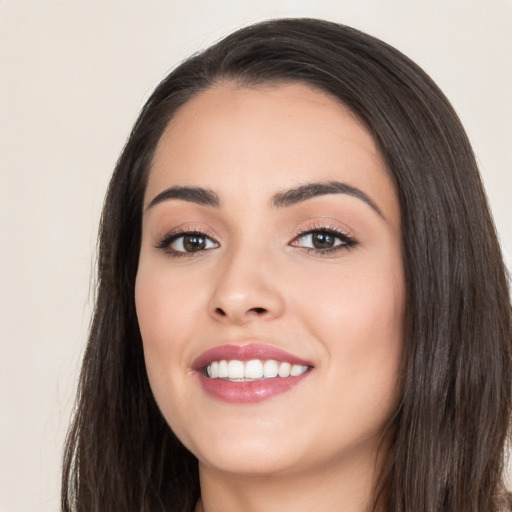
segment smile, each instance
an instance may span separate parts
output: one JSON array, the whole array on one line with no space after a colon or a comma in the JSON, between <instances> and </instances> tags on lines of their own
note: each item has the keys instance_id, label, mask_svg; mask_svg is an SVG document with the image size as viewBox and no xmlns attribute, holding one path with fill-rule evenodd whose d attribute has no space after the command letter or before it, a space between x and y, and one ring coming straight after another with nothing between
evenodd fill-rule
<instances>
[{"instance_id":1,"label":"smile","mask_svg":"<svg viewBox=\"0 0 512 512\"><path fill-rule=\"evenodd\" d=\"M209 378L214 379L218 378L238 382L247 382L275 378L279 378L296 377L306 372L310 368L306 365L291 364L290 362L281 362L271 359L263 361L258 359L254 359L246 362L238 360L225 360L215 361L206 367L206 373Z\"/></svg>"},{"instance_id":2,"label":"smile","mask_svg":"<svg viewBox=\"0 0 512 512\"><path fill-rule=\"evenodd\" d=\"M250 403L259 402L289 391L299 384L306 377L310 374L313 367L313 363L271 346L259 344L231 344L215 347L206 351L195 360L193 365L203 390L213 398L230 403Z\"/></svg>"}]
</instances>

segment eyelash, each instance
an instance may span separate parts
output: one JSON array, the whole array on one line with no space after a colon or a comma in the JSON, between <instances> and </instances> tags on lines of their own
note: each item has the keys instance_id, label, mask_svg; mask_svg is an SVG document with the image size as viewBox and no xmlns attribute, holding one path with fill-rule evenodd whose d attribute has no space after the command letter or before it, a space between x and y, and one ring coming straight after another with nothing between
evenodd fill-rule
<instances>
[{"instance_id":1,"label":"eyelash","mask_svg":"<svg viewBox=\"0 0 512 512\"><path fill-rule=\"evenodd\" d=\"M349 250L357 246L358 242L352 237L338 227L330 225L316 224L300 230L294 237L291 243L291 246L295 242L306 237L306 236L320 233L332 236L342 242L330 248L323 249L311 247L300 247L308 253L314 254L322 256L327 256L340 251Z\"/></svg>"},{"instance_id":2,"label":"eyelash","mask_svg":"<svg viewBox=\"0 0 512 512\"><path fill-rule=\"evenodd\" d=\"M349 250L357 246L358 242L352 237L342 230L337 227L324 225L313 225L301 230L295 235L290 243L294 247L298 247L309 253L325 256L344 250ZM180 229L166 234L155 247L160 250L164 250L170 257L190 257L195 255L219 246L219 243L209 234L197 229ZM217 244L217 246L198 250L199 251L180 251L169 248L173 243L187 236L196 236ZM302 247L293 244L312 234L324 234L335 238L341 242L329 248Z\"/></svg>"},{"instance_id":3,"label":"eyelash","mask_svg":"<svg viewBox=\"0 0 512 512\"><path fill-rule=\"evenodd\" d=\"M193 256L197 253L192 251L188 252L175 250L170 247L176 241L187 236L196 236L214 242L218 247L218 242L209 234L203 231L196 229L177 229L179 230L172 231L166 234L155 247L156 248L164 251L171 257L188 257ZM209 249L210 248L197 251L199 253Z\"/></svg>"}]
</instances>

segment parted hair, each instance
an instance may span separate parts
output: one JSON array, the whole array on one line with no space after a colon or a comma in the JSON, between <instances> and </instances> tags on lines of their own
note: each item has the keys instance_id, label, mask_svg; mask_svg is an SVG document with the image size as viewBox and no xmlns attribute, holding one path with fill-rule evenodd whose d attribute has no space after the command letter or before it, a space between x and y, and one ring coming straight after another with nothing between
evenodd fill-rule
<instances>
[{"instance_id":1,"label":"parted hair","mask_svg":"<svg viewBox=\"0 0 512 512\"><path fill-rule=\"evenodd\" d=\"M371 510L393 512L495 512L512 509L503 483L504 453L508 438L511 407L511 308L506 271L474 156L463 127L447 99L424 71L394 48L373 37L343 25L316 19L277 19L256 24L237 31L179 65L158 86L142 110L117 163L104 204L99 236L96 302L80 378L76 408L65 446L62 487L63 512L192 512L200 494L197 460L177 439L159 412L148 383L134 301L134 288L140 248L143 195L156 145L175 112L194 96L222 81L250 87L295 82L307 84L328 94L347 106L366 126L375 139L399 196L406 291L405 331L398 404L385 429L390 441L374 490Z\"/></svg>"}]
</instances>

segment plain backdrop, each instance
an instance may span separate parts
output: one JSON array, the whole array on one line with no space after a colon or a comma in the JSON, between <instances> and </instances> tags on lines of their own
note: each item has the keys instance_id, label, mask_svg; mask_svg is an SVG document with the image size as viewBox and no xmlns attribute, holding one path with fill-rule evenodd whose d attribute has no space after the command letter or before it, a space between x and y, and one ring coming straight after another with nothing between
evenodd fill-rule
<instances>
[{"instance_id":1,"label":"plain backdrop","mask_svg":"<svg viewBox=\"0 0 512 512\"><path fill-rule=\"evenodd\" d=\"M237 27L265 18L287 16L309 16L325 18L357 27L392 44L416 61L433 77L451 100L466 127L475 149L509 268L512 262L512 218L510 211L512 184L512 0L263 0L109 1L0 1L0 252L1 347L0 364L0 512L58 511L62 446L72 407L78 371L90 317L97 226L106 185L117 158L140 108L160 79L180 61Z\"/></svg>"}]
</instances>

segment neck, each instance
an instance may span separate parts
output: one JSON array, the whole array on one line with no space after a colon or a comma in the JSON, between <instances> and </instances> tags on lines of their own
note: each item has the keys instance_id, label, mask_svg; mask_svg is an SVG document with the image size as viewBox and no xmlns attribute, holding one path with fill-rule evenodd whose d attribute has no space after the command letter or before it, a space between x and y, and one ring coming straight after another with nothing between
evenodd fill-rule
<instances>
[{"instance_id":1,"label":"neck","mask_svg":"<svg viewBox=\"0 0 512 512\"><path fill-rule=\"evenodd\" d=\"M308 512L312 510L326 512L342 510L346 512L366 512L370 510L373 487L376 475L375 459L370 460L356 461L335 468L329 467L321 467L307 473L291 472L286 474L258 475L242 475L223 472L200 464L201 499L195 512Z\"/></svg>"}]
</instances>

